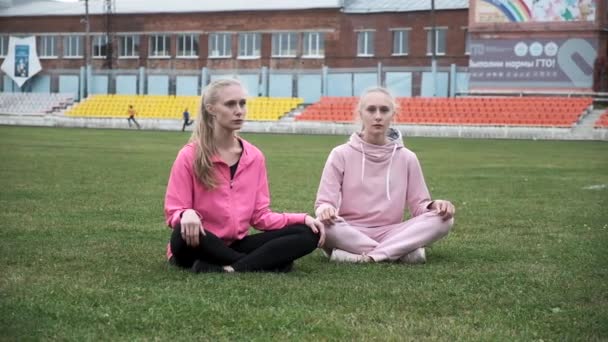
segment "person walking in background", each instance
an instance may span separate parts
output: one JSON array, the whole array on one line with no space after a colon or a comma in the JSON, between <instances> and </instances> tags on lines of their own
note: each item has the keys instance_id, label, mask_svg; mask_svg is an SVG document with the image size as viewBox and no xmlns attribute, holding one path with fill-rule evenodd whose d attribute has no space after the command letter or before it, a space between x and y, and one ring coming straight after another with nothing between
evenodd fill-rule
<instances>
[{"instance_id":1,"label":"person walking in background","mask_svg":"<svg viewBox=\"0 0 608 342\"><path fill-rule=\"evenodd\" d=\"M431 200L417 156L403 145L401 133L389 126L395 117L396 105L394 98L386 88L377 87L366 91L360 98L356 111L362 125L361 131L352 134L348 142L333 149L326 162L322 175L315 204L316 216L326 225L325 251L333 262L366 262L399 261L413 264L426 262L425 247L447 235L453 225L455 208L448 200ZM403 223L403 215L406 205L409 210L411 218Z\"/></svg>"},{"instance_id":2,"label":"person walking in background","mask_svg":"<svg viewBox=\"0 0 608 342\"><path fill-rule=\"evenodd\" d=\"M246 113L246 92L239 81L227 79L214 81L206 87L202 95L200 113L189 143L180 150L171 170L166 192L164 210L167 225L173 229L167 249L167 257L171 263L194 272L231 272L270 271L285 272L290 271L294 260L310 253L323 244L324 238L323 224L318 220L304 213L276 213L271 211L269 190L264 156L258 148L235 134L242 127ZM258 234L248 235L250 225L262 232Z\"/></svg>"},{"instance_id":3,"label":"person walking in background","mask_svg":"<svg viewBox=\"0 0 608 342\"><path fill-rule=\"evenodd\" d=\"M136 112L132 105L129 105L128 112L128 121L129 127L132 127L131 121L135 124L138 129L142 129L141 128L139 124L136 120L135 118Z\"/></svg>"},{"instance_id":4,"label":"person walking in background","mask_svg":"<svg viewBox=\"0 0 608 342\"><path fill-rule=\"evenodd\" d=\"M185 131L186 126L188 126L192 124L193 122L193 120L190 120L190 113L189 113L187 108L186 108L183 113L183 123L182 132Z\"/></svg>"}]
</instances>

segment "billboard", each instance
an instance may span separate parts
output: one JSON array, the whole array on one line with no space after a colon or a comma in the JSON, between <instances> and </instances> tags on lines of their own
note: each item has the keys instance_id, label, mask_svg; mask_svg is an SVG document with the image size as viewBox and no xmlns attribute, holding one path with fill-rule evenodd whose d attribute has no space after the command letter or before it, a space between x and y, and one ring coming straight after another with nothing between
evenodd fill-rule
<instances>
[{"instance_id":1,"label":"billboard","mask_svg":"<svg viewBox=\"0 0 608 342\"><path fill-rule=\"evenodd\" d=\"M591 90L593 82L593 65L597 56L598 42L594 39L572 38L550 38L514 39L480 39L471 41L471 52L469 64L470 82L470 88L478 90L486 89L572 89Z\"/></svg>"},{"instance_id":2,"label":"billboard","mask_svg":"<svg viewBox=\"0 0 608 342\"><path fill-rule=\"evenodd\" d=\"M471 0L475 1L474 22L479 24L490 23L521 23L544 22L594 22L596 17L596 12L597 4L595 0Z\"/></svg>"},{"instance_id":3,"label":"billboard","mask_svg":"<svg viewBox=\"0 0 608 342\"><path fill-rule=\"evenodd\" d=\"M36 42L35 37L28 37L24 38L10 37L9 42L8 52L6 57L0 68L4 72L13 79L13 80L20 88L29 79L42 70L36 51Z\"/></svg>"}]
</instances>

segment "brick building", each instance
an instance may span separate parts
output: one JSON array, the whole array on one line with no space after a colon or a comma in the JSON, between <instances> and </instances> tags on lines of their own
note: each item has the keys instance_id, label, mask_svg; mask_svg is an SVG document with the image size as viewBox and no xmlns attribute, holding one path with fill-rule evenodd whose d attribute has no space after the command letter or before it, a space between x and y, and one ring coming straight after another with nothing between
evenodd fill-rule
<instances>
[{"instance_id":1,"label":"brick building","mask_svg":"<svg viewBox=\"0 0 608 342\"><path fill-rule=\"evenodd\" d=\"M146 8L121 7L121 0L117 2L111 12L105 11L103 1L89 0L90 42L87 46L84 4L38 1L5 7L1 10L0 37L3 47L0 55L6 55L7 37L35 35L38 41L38 52L43 70L29 85L33 91L39 88L59 91L70 76L76 76L80 85L88 75L92 80L88 93L125 92L183 94L197 93L201 86L214 77L236 75L243 79L252 93L287 96L303 96L312 102L322 95L354 95L363 88L378 82L386 83L399 78L396 90L400 95L415 96L421 94L423 74L430 72L431 58L429 42L431 17L430 3L402 5L405 1L393 2L399 6L371 8L363 2L351 1L348 6L337 0L308 1L305 5L298 1L273 1L248 7L235 7L236 0L203 6L180 0L168 2L146 2ZM459 0L446 1L438 0L435 20L437 28L437 72L447 75L451 65L465 71L469 60L465 52L467 13L467 1ZM4 74L3 90L7 92L15 88ZM93 70L83 72L88 52ZM442 91L447 94L447 84Z\"/></svg>"},{"instance_id":2,"label":"brick building","mask_svg":"<svg viewBox=\"0 0 608 342\"><path fill-rule=\"evenodd\" d=\"M299 96L312 103L323 95L348 96L357 95L365 88L379 83L389 87L399 96L447 96L469 89L469 34L476 39L490 41L496 37L520 37L546 33L548 23L538 29L512 29L513 25L481 23L475 18L467 0L434 0L435 11L431 11L431 0L392 0L377 2L358 0L314 0L305 2L289 0L267 0L256 3L226 0L212 4L186 1L89 0L89 34L87 39L84 2L69 3L35 0L0 0L0 18L0 59L7 55L9 37L36 36L42 71L20 89L3 73L2 91L50 91L73 92L78 96L101 93L162 94L193 95L199 93L201 87L214 78L237 75L246 85L252 95ZM561 34L592 35L601 54L606 55L606 32L601 30L607 21L603 19L569 26ZM606 10L605 4L600 4L596 10ZM482 0L471 0L472 8ZM436 38L433 50L433 31ZM91 67L86 69L88 59Z\"/></svg>"}]
</instances>

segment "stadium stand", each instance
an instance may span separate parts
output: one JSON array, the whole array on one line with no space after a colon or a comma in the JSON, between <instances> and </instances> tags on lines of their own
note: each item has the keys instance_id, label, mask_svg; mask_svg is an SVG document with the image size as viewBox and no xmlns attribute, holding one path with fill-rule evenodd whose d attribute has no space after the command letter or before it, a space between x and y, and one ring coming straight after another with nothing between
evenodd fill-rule
<instances>
[{"instance_id":1,"label":"stadium stand","mask_svg":"<svg viewBox=\"0 0 608 342\"><path fill-rule=\"evenodd\" d=\"M281 98L259 97L248 99L248 110L247 119L255 121L274 121L278 120L286 114L292 111L303 104L304 100L301 98Z\"/></svg>"},{"instance_id":2,"label":"stadium stand","mask_svg":"<svg viewBox=\"0 0 608 342\"><path fill-rule=\"evenodd\" d=\"M87 117L126 117L128 105L133 105L137 113L137 118L171 119L177 119L181 120L184 109L188 108L191 113L195 113L201 99L197 96L169 96L147 95L94 95L71 108L66 114L70 116ZM303 103L303 98L279 98L257 97L248 99L248 120L265 121L275 121Z\"/></svg>"},{"instance_id":3,"label":"stadium stand","mask_svg":"<svg viewBox=\"0 0 608 342\"><path fill-rule=\"evenodd\" d=\"M398 108L397 123L408 124L459 125L489 125L570 127L576 123L592 104L592 98L522 97L464 97L462 98L397 98ZM320 101L308 107L296 120L348 122L353 120L357 98L351 97L323 97Z\"/></svg>"},{"instance_id":4,"label":"stadium stand","mask_svg":"<svg viewBox=\"0 0 608 342\"><path fill-rule=\"evenodd\" d=\"M91 117L126 117L128 106L132 104L139 118L174 119L181 119L183 111L187 108L194 113L194 108L198 108L199 96L174 96L152 95L94 95L81 102L65 113L70 116Z\"/></svg>"},{"instance_id":5,"label":"stadium stand","mask_svg":"<svg viewBox=\"0 0 608 342\"><path fill-rule=\"evenodd\" d=\"M598 128L608 128L608 109L606 109L601 115L599 119L595 122L595 127Z\"/></svg>"},{"instance_id":6,"label":"stadium stand","mask_svg":"<svg viewBox=\"0 0 608 342\"><path fill-rule=\"evenodd\" d=\"M42 115L65 109L74 102L73 95L69 94L55 93L18 93L2 92L0 95L0 112L6 114L31 115Z\"/></svg>"}]
</instances>

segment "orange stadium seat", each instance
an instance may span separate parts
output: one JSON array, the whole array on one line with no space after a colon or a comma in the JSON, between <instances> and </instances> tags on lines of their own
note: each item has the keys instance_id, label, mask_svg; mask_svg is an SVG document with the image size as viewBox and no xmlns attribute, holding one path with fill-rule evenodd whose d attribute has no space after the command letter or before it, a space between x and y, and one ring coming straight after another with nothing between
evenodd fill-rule
<instances>
[{"instance_id":1,"label":"orange stadium seat","mask_svg":"<svg viewBox=\"0 0 608 342\"><path fill-rule=\"evenodd\" d=\"M539 126L546 126L569 127L576 123L585 110L592 104L592 98L571 98L537 97L516 98L506 97L471 97L469 98L398 98L397 102L399 107L396 119L397 123L414 124L476 125ZM302 121L354 121L355 106L358 99L354 97L322 97L318 102L307 107L297 120Z\"/></svg>"}]
</instances>

